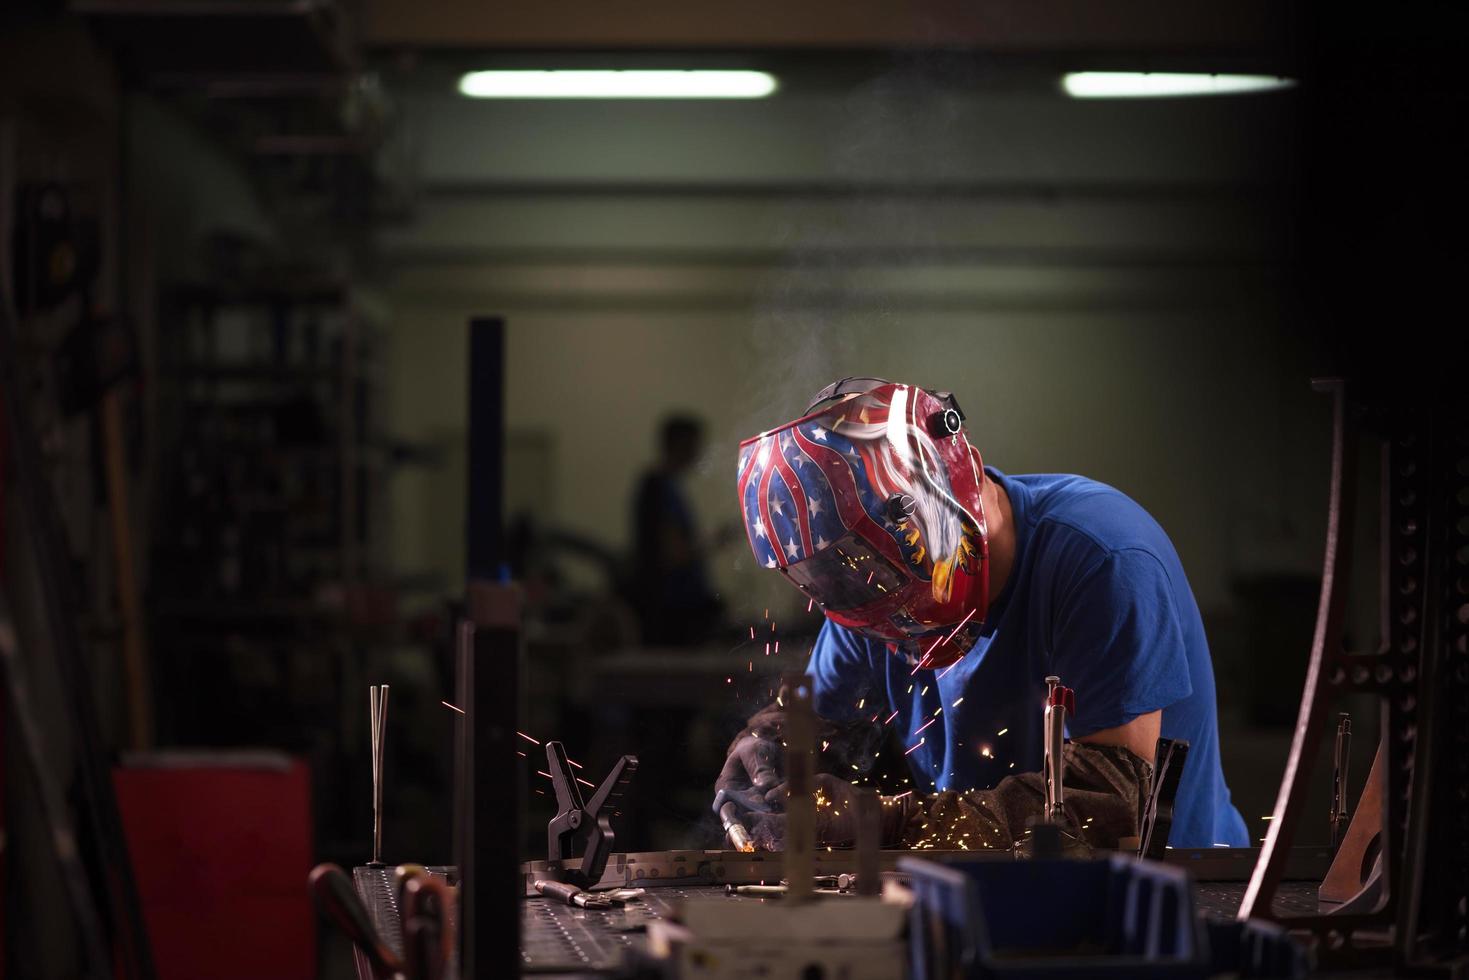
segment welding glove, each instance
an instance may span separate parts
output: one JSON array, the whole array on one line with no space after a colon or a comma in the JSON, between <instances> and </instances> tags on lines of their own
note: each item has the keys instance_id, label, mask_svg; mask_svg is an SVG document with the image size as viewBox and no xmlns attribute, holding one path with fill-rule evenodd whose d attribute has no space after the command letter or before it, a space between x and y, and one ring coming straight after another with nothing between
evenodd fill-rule
<instances>
[{"instance_id":1,"label":"welding glove","mask_svg":"<svg viewBox=\"0 0 1469 980\"><path fill-rule=\"evenodd\" d=\"M725 764L715 784L714 812L718 815L726 803L734 802L742 815L747 812L769 812L783 801L784 765L784 748L781 741L783 713L775 704L755 714L730 744Z\"/></svg>"},{"instance_id":2,"label":"welding glove","mask_svg":"<svg viewBox=\"0 0 1469 980\"><path fill-rule=\"evenodd\" d=\"M848 847L855 845L857 834L856 798L858 786L829 774L821 773L814 777L816 801L816 842L817 846ZM904 831L912 822L921 805L909 794L899 797L881 797L880 822L880 847L894 847L900 845ZM786 816L785 812L763 812L751 814L748 821L752 841L757 848L764 850L782 850L785 846Z\"/></svg>"},{"instance_id":3,"label":"welding glove","mask_svg":"<svg viewBox=\"0 0 1469 980\"><path fill-rule=\"evenodd\" d=\"M881 846L923 849L1012 849L1025 835L1028 821L1044 812L1044 777L1038 772L1010 776L991 789L882 798ZM1138 836L1152 776L1152 766L1123 747L1067 742L1063 749L1067 765L1063 808L1072 833L1087 847L1114 849L1121 838ZM818 846L848 846L855 842L854 786L831 775L816 775L818 798L816 817ZM785 814L767 811L751 813L747 822L756 847L768 850L782 850L785 842ZM775 790L783 795L784 785Z\"/></svg>"},{"instance_id":4,"label":"welding glove","mask_svg":"<svg viewBox=\"0 0 1469 980\"><path fill-rule=\"evenodd\" d=\"M784 770L784 708L776 703L763 708L749 719L746 726L730 744L725 764L715 785L716 793L712 808L718 816L726 803L734 802L742 814L783 810L786 793ZM881 728L867 720L841 725L818 718L818 768L865 775L873 768L882 739Z\"/></svg>"},{"instance_id":5,"label":"welding glove","mask_svg":"<svg viewBox=\"0 0 1469 980\"><path fill-rule=\"evenodd\" d=\"M1040 773L1027 773L1008 777L991 789L963 792L946 791L916 799L905 812L899 843L905 847L948 849L1011 849L1024 837L1029 820L1043 813L1045 799L1044 776ZM1065 760L1064 807L1070 833L1092 848L1115 848L1120 838L1138 836L1152 776L1152 766L1125 748L1067 741L1063 749Z\"/></svg>"}]
</instances>

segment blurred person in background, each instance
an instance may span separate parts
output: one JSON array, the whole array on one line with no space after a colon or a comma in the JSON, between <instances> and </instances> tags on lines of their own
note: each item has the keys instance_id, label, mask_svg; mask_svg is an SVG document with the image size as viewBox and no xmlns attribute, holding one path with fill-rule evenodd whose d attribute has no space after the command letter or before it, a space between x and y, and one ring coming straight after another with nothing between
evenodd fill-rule
<instances>
[{"instance_id":1,"label":"blurred person in background","mask_svg":"<svg viewBox=\"0 0 1469 980\"><path fill-rule=\"evenodd\" d=\"M701 538L695 514L683 484L703 451L703 423L691 415L677 414L666 417L659 432L660 459L640 479L633 500L633 543L632 598L640 620L644 643L656 645L682 645L698 643L708 637L720 623L723 605L711 587L706 566L707 556L736 537L739 525L724 525L708 540Z\"/></svg>"}]
</instances>

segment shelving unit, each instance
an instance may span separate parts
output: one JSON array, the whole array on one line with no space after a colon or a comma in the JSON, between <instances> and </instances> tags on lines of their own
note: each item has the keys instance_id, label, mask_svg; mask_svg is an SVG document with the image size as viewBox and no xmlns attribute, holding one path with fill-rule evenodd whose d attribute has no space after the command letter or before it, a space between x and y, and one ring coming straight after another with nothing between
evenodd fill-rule
<instances>
[{"instance_id":1,"label":"shelving unit","mask_svg":"<svg viewBox=\"0 0 1469 980\"><path fill-rule=\"evenodd\" d=\"M162 744L221 746L259 744L288 749L314 759L320 807L354 795L362 724L356 694L393 637L392 603L372 600L371 580L380 533L380 471L389 462L373 418L374 335L346 286L309 280L242 288L188 284L162 290L156 380L160 424L150 577L158 731ZM319 826L344 825L323 812Z\"/></svg>"}]
</instances>

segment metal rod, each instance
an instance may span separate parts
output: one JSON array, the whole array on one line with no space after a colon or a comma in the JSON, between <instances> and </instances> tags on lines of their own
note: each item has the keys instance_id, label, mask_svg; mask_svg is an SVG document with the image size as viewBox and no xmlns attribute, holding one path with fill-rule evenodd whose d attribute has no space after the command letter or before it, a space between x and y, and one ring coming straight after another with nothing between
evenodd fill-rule
<instances>
[{"instance_id":1,"label":"metal rod","mask_svg":"<svg viewBox=\"0 0 1469 980\"><path fill-rule=\"evenodd\" d=\"M372 685L369 690L371 757L373 792L373 831L372 864L381 866L383 799L383 774L385 747L386 715L388 703L389 685Z\"/></svg>"},{"instance_id":2,"label":"metal rod","mask_svg":"<svg viewBox=\"0 0 1469 980\"><path fill-rule=\"evenodd\" d=\"M1352 729L1351 714L1342 711L1339 716L1334 749L1332 803L1329 817L1331 846L1335 849L1339 844L1348 818L1347 807L1347 797Z\"/></svg>"},{"instance_id":3,"label":"metal rod","mask_svg":"<svg viewBox=\"0 0 1469 980\"><path fill-rule=\"evenodd\" d=\"M881 893L881 799L876 790L869 788L858 788L855 799L857 828L856 840L857 852L857 891L860 895L875 896Z\"/></svg>"},{"instance_id":4,"label":"metal rod","mask_svg":"<svg viewBox=\"0 0 1469 980\"><path fill-rule=\"evenodd\" d=\"M1356 508L1358 438L1355 420L1349 420L1344 385L1340 380L1316 382L1317 389L1331 392L1333 399L1333 433L1326 534L1320 600L1296 726L1266 837L1237 914L1240 921L1252 918L1275 919L1272 907L1277 887L1283 876L1290 846L1308 789L1311 756L1319 744L1326 717L1326 698L1336 696L1330 677L1338 665L1345 671L1342 635L1345 620ZM1383 846L1384 861L1396 888L1400 849L1395 846Z\"/></svg>"}]
</instances>

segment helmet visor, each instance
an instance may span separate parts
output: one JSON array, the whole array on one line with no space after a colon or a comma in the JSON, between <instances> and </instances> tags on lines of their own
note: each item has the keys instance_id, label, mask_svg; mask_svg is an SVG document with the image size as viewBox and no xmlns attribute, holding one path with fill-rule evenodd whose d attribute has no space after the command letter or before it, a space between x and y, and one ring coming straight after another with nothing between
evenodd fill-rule
<instances>
[{"instance_id":1,"label":"helmet visor","mask_svg":"<svg viewBox=\"0 0 1469 980\"><path fill-rule=\"evenodd\" d=\"M825 609L839 612L854 609L901 589L908 579L885 557L870 547L864 539L854 534L849 534L806 559L792 563L785 570L793 580L820 602Z\"/></svg>"}]
</instances>

